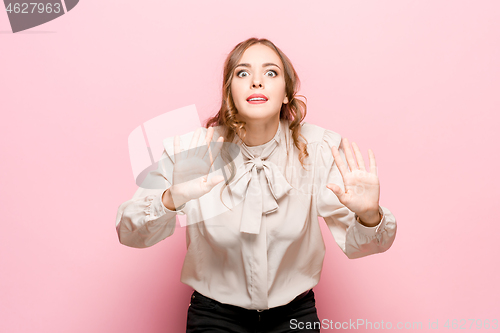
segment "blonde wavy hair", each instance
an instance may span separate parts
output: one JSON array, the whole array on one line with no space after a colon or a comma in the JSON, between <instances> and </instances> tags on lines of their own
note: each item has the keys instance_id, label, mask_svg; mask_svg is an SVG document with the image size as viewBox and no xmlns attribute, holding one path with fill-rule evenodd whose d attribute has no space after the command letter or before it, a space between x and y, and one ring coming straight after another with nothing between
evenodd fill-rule
<instances>
[{"instance_id":1,"label":"blonde wavy hair","mask_svg":"<svg viewBox=\"0 0 500 333\"><path fill-rule=\"evenodd\" d=\"M300 85L300 80L290 60L280 49L267 39L252 37L236 45L228 55L224 63L222 94L222 99L220 108L217 114L207 120L205 126L206 128L219 126L223 129L222 134L225 143L233 142L236 134L244 141L246 133L245 126L246 122L235 119L238 112L235 106L231 93L231 86L234 71L245 51L251 46L257 44L262 44L274 50L281 60L284 67L285 90L289 102L286 104L282 104L280 112L280 119L289 120L289 128L291 131L294 145L299 151L299 161L304 169L304 161L309 155L307 151L307 141L304 136L300 133L301 123L305 118L307 111L306 103L296 97L302 97L307 100L306 96L297 95ZM229 164L231 175L226 181L221 190L221 202L222 200L222 194L225 188L234 178L236 174L236 169L228 151L227 145L223 145L221 152L221 158L226 161L231 161ZM304 142L299 141L300 136L306 141Z\"/></svg>"}]
</instances>

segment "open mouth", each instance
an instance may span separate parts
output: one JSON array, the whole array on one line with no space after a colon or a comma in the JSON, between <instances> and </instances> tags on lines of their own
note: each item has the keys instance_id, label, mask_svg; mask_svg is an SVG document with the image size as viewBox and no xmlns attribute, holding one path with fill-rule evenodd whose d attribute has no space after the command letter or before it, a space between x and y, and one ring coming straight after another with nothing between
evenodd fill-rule
<instances>
[{"instance_id":1,"label":"open mouth","mask_svg":"<svg viewBox=\"0 0 500 333\"><path fill-rule=\"evenodd\" d=\"M268 98L261 94L254 94L250 96L247 98L247 102L251 104L261 104L267 102Z\"/></svg>"}]
</instances>

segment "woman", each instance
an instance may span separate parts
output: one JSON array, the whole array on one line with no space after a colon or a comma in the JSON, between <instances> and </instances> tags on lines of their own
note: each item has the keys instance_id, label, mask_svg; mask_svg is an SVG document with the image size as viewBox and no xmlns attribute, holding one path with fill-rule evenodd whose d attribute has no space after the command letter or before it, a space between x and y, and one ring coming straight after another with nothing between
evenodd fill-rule
<instances>
[{"instance_id":1,"label":"woman","mask_svg":"<svg viewBox=\"0 0 500 333\"><path fill-rule=\"evenodd\" d=\"M187 252L182 271L181 281L194 288L188 313L187 332L319 332L320 325L312 289L319 281L325 249L317 217L323 217L337 243L349 258L357 258L386 251L393 243L396 232L396 220L387 208L379 206L379 185L374 154L369 150L370 165L367 171L359 149L353 142L354 156L347 140L336 133L308 123L301 123L306 115L306 104L298 99L299 79L290 61L283 52L267 39L250 38L236 46L227 57L224 67L222 106L216 116L208 120L206 127L194 133L188 149L182 149L178 136L172 141L165 140L164 165L157 174L166 181L163 190L141 191L119 207L116 224L120 242L131 247L148 247L173 234L176 214L187 214ZM215 161L222 161L221 174L207 178ZM241 150L233 162L230 152L231 144ZM204 138L206 145L194 150Z\"/></svg>"}]
</instances>

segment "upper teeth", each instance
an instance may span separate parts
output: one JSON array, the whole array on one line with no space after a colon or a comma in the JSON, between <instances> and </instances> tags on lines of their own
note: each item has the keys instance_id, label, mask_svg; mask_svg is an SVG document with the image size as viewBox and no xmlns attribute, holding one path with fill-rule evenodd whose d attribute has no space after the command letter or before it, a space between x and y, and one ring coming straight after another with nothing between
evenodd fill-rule
<instances>
[{"instance_id":1,"label":"upper teeth","mask_svg":"<svg viewBox=\"0 0 500 333\"><path fill-rule=\"evenodd\" d=\"M253 98L249 99L249 101L256 100L267 100L264 98L259 98L261 97L257 98Z\"/></svg>"}]
</instances>

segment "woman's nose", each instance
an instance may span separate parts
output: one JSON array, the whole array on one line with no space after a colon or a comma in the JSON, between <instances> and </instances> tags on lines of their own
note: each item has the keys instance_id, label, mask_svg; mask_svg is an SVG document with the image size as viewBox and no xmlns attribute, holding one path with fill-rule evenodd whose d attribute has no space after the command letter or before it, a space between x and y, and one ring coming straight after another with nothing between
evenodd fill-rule
<instances>
[{"instance_id":1,"label":"woman's nose","mask_svg":"<svg viewBox=\"0 0 500 333\"><path fill-rule=\"evenodd\" d=\"M263 85L262 84L258 78L254 78L252 83L252 87L255 88L262 88Z\"/></svg>"}]
</instances>

